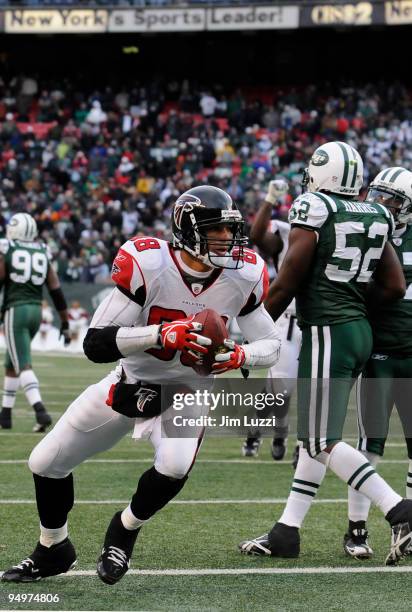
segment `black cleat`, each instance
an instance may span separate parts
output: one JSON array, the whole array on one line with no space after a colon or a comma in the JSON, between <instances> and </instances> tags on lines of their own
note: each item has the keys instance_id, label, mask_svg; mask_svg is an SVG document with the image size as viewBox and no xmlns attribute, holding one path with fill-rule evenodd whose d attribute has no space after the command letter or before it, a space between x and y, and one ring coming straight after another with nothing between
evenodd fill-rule
<instances>
[{"instance_id":1,"label":"black cleat","mask_svg":"<svg viewBox=\"0 0 412 612\"><path fill-rule=\"evenodd\" d=\"M23 560L17 565L4 572L2 577L2 581L7 582L33 582L50 576L54 576L68 571L76 565L76 553L71 541L67 538L61 542L48 548L38 543L31 556Z\"/></svg>"},{"instance_id":2,"label":"black cleat","mask_svg":"<svg viewBox=\"0 0 412 612\"><path fill-rule=\"evenodd\" d=\"M278 522L274 526L268 535L269 548L273 557L292 558L297 558L300 553L300 538L299 531L297 527L288 526L282 523Z\"/></svg>"},{"instance_id":3,"label":"black cleat","mask_svg":"<svg viewBox=\"0 0 412 612\"><path fill-rule=\"evenodd\" d=\"M275 461L279 461L283 459L285 455L286 449L286 439L282 438L273 438L271 445L271 452L272 456Z\"/></svg>"},{"instance_id":4,"label":"black cleat","mask_svg":"<svg viewBox=\"0 0 412 612\"><path fill-rule=\"evenodd\" d=\"M289 526L282 523L276 523L270 532L254 539L242 541L239 545L239 549L242 554L260 556L267 556L287 558L298 558L300 551L300 537L298 528Z\"/></svg>"},{"instance_id":5,"label":"black cleat","mask_svg":"<svg viewBox=\"0 0 412 612\"><path fill-rule=\"evenodd\" d=\"M9 408L5 408L3 407L0 413L0 428L5 429L11 429L12 427L11 409Z\"/></svg>"},{"instance_id":6,"label":"black cleat","mask_svg":"<svg viewBox=\"0 0 412 612\"><path fill-rule=\"evenodd\" d=\"M397 565L402 558L411 554L412 550L412 500L404 499L389 511L385 518L389 521L392 530L390 551L385 560L385 565Z\"/></svg>"},{"instance_id":7,"label":"black cleat","mask_svg":"<svg viewBox=\"0 0 412 612\"><path fill-rule=\"evenodd\" d=\"M299 449L300 449L299 445L296 445L292 456L292 465L295 470L296 470L299 458Z\"/></svg>"},{"instance_id":8,"label":"black cleat","mask_svg":"<svg viewBox=\"0 0 412 612\"><path fill-rule=\"evenodd\" d=\"M39 402L33 406L35 413L36 420L36 424L33 428L33 432L37 433L41 433L45 432L47 428L51 425L52 421L51 417L46 410L44 406L41 402Z\"/></svg>"},{"instance_id":9,"label":"black cleat","mask_svg":"<svg viewBox=\"0 0 412 612\"><path fill-rule=\"evenodd\" d=\"M241 553L246 555L265 556L270 556L271 552L269 548L268 535L267 533L255 539L242 541L238 546Z\"/></svg>"},{"instance_id":10,"label":"black cleat","mask_svg":"<svg viewBox=\"0 0 412 612\"><path fill-rule=\"evenodd\" d=\"M244 442L242 446L242 455L246 457L258 457L259 449L262 443L262 439L259 437L247 437Z\"/></svg>"},{"instance_id":11,"label":"black cleat","mask_svg":"<svg viewBox=\"0 0 412 612\"><path fill-rule=\"evenodd\" d=\"M121 510L113 516L106 533L102 552L97 562L97 573L100 579L107 584L112 585L116 583L125 575L129 568L130 564L130 560L135 542L140 529L131 531L126 529L121 522Z\"/></svg>"},{"instance_id":12,"label":"black cleat","mask_svg":"<svg viewBox=\"0 0 412 612\"><path fill-rule=\"evenodd\" d=\"M355 559L359 560L370 559L373 555L373 551L368 542L368 532L366 529L366 525L364 521L360 521L358 522L354 522L349 525L347 533L344 534L343 547L346 555Z\"/></svg>"}]
</instances>

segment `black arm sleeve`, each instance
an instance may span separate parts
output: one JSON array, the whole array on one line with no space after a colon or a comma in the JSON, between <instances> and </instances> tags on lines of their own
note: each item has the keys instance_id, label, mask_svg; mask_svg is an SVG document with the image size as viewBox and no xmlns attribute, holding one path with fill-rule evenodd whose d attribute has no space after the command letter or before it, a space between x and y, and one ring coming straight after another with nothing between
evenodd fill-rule
<instances>
[{"instance_id":1,"label":"black arm sleeve","mask_svg":"<svg viewBox=\"0 0 412 612\"><path fill-rule=\"evenodd\" d=\"M58 288L50 290L49 289L49 293L51 297L55 307L58 312L62 311L67 310L67 304L63 293L61 287L58 287Z\"/></svg>"},{"instance_id":2,"label":"black arm sleeve","mask_svg":"<svg viewBox=\"0 0 412 612\"><path fill-rule=\"evenodd\" d=\"M119 327L113 326L99 329L100 328L89 328L83 343L83 350L88 359L96 363L109 363L117 361L123 356L118 349L116 341L116 337Z\"/></svg>"}]
</instances>

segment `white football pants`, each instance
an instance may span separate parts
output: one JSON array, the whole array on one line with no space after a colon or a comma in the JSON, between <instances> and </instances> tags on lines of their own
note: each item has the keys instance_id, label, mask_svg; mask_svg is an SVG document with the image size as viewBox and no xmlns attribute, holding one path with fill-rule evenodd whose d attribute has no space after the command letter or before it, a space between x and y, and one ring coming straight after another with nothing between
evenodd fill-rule
<instances>
[{"instance_id":1,"label":"white football pants","mask_svg":"<svg viewBox=\"0 0 412 612\"><path fill-rule=\"evenodd\" d=\"M77 466L97 453L110 449L123 437L134 428L134 437L149 439L154 448L154 467L159 473L179 480L186 475L192 466L199 448L199 438L169 438L161 436L161 416L148 419L132 419L115 412L105 403L110 387L120 379L113 370L109 375L97 383L90 386L72 403L53 428L32 451L29 460L29 468L33 473L50 478L64 478ZM141 429L142 435L138 435Z\"/></svg>"}]
</instances>

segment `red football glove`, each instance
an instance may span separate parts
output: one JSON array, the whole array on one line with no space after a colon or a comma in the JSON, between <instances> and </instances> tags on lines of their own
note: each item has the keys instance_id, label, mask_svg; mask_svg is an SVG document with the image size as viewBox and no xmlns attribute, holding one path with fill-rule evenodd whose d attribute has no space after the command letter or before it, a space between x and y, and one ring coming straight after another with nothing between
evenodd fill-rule
<instances>
[{"instance_id":1,"label":"red football glove","mask_svg":"<svg viewBox=\"0 0 412 612\"><path fill-rule=\"evenodd\" d=\"M212 374L219 374L242 367L245 361L245 353L243 348L232 340L227 339L223 341L225 346L230 349L228 353L220 353L216 355L215 360L212 366Z\"/></svg>"},{"instance_id":2,"label":"red football glove","mask_svg":"<svg viewBox=\"0 0 412 612\"><path fill-rule=\"evenodd\" d=\"M164 323L160 325L159 334L161 345L165 348L182 351L186 351L194 357L198 358L199 354L207 354L208 350L206 347L212 344L212 340L195 332L202 331L202 324L197 322L193 322L193 316L185 319L173 321L169 323Z\"/></svg>"}]
</instances>

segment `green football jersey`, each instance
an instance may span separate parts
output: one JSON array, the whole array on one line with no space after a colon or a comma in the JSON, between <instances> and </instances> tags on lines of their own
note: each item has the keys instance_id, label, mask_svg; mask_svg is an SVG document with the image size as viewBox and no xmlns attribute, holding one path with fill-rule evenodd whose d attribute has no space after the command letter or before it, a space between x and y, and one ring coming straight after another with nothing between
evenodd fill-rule
<instances>
[{"instance_id":1,"label":"green football jersey","mask_svg":"<svg viewBox=\"0 0 412 612\"><path fill-rule=\"evenodd\" d=\"M303 194L296 199L290 211L289 220L293 227L300 227L317 232L318 238L316 252L309 275L296 297L298 323L302 326L315 325L320 326L344 323L366 317L366 289L381 256L384 246L394 229L392 214L381 204L364 203L341 197L332 196L317 192Z\"/></svg>"},{"instance_id":2,"label":"green football jersey","mask_svg":"<svg viewBox=\"0 0 412 612\"><path fill-rule=\"evenodd\" d=\"M44 243L35 241L31 242L15 240L0 239L0 253L4 258L6 266L6 277L4 283L4 288L3 311L18 304L41 304L43 291L43 286L46 281L51 258L47 245Z\"/></svg>"},{"instance_id":3,"label":"green football jersey","mask_svg":"<svg viewBox=\"0 0 412 612\"><path fill-rule=\"evenodd\" d=\"M400 230L395 230L391 242L397 254L403 269L407 287L404 298L391 303L381 308L376 312L371 312L371 319L374 341L374 352L404 356L412 356L412 226L408 225Z\"/></svg>"}]
</instances>

